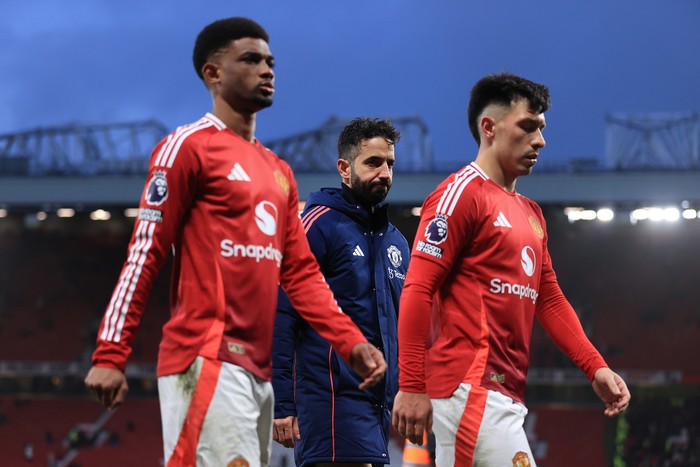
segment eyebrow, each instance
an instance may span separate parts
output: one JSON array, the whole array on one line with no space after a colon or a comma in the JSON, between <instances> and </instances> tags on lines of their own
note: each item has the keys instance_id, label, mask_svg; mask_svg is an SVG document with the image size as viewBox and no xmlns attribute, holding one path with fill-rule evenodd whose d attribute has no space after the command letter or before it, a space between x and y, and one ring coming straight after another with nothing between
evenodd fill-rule
<instances>
[{"instance_id":1,"label":"eyebrow","mask_svg":"<svg viewBox=\"0 0 700 467\"><path fill-rule=\"evenodd\" d=\"M261 60L272 61L274 62L274 57L271 53L267 55L263 53L256 50L243 50L239 56L239 57L243 57L250 56L256 58L260 58Z\"/></svg>"},{"instance_id":2,"label":"eyebrow","mask_svg":"<svg viewBox=\"0 0 700 467\"><path fill-rule=\"evenodd\" d=\"M521 123L530 123L535 125L541 129L544 129L546 126L546 122L543 120L537 118L531 117L524 117L518 122Z\"/></svg>"},{"instance_id":3,"label":"eyebrow","mask_svg":"<svg viewBox=\"0 0 700 467\"><path fill-rule=\"evenodd\" d=\"M390 162L395 162L395 157L393 158L387 157L380 155L369 155L365 160L365 162L380 160L386 160L388 164Z\"/></svg>"}]
</instances>

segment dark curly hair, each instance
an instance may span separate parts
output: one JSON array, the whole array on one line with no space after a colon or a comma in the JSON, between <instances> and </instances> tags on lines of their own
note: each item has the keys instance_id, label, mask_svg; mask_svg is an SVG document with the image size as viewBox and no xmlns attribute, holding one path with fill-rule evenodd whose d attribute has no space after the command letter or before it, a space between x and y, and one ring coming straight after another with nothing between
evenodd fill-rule
<instances>
[{"instance_id":1,"label":"dark curly hair","mask_svg":"<svg viewBox=\"0 0 700 467\"><path fill-rule=\"evenodd\" d=\"M522 98L527 99L531 111L539 114L547 111L551 105L549 91L545 85L539 84L511 73L504 72L486 76L478 81L472 89L468 110L468 121L470 130L478 145L480 144L479 124L478 119L485 108L493 104L509 106L515 101Z\"/></svg>"},{"instance_id":2,"label":"dark curly hair","mask_svg":"<svg viewBox=\"0 0 700 467\"><path fill-rule=\"evenodd\" d=\"M360 151L360 145L363 141L378 137L383 137L392 145L396 144L400 138L400 132L395 128L390 120L384 119L360 117L352 120L341 132L338 141L337 147L339 157L352 163Z\"/></svg>"},{"instance_id":3,"label":"dark curly hair","mask_svg":"<svg viewBox=\"0 0 700 467\"><path fill-rule=\"evenodd\" d=\"M232 41L243 38L251 38L262 39L269 44L269 36L262 26L250 19L241 17L232 17L218 20L208 25L199 33L195 42L193 53L193 61L194 67L199 78L203 80L202 68L212 55L228 45Z\"/></svg>"}]
</instances>

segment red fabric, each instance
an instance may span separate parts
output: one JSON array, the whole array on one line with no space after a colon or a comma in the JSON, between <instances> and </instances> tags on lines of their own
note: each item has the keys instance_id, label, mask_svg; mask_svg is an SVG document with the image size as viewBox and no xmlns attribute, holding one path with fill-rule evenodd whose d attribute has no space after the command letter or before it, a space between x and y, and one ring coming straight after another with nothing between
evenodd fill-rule
<instances>
[{"instance_id":1,"label":"red fabric","mask_svg":"<svg viewBox=\"0 0 700 467\"><path fill-rule=\"evenodd\" d=\"M167 463L167 467L196 466L196 455L199 438L208 409L215 392L222 365L221 361L204 358L202 367L179 438L172 454Z\"/></svg>"},{"instance_id":2,"label":"red fabric","mask_svg":"<svg viewBox=\"0 0 700 467\"><path fill-rule=\"evenodd\" d=\"M129 246L129 254L101 325L93 360L95 364L123 369L131 352L131 345L154 280L168 254L174 254L171 291L171 317L163 329L158 366L158 376L183 372L199 354L235 364L266 380L271 378L271 348L278 284L282 283L296 309L347 360L354 345L366 341L360 332L339 309L310 250L298 214L297 186L290 167L257 141L250 143L227 128L214 115L208 114L196 123L178 128L153 150L145 188L140 204L140 211Z\"/></svg>"},{"instance_id":3,"label":"red fabric","mask_svg":"<svg viewBox=\"0 0 700 467\"><path fill-rule=\"evenodd\" d=\"M474 457L478 434L484 414L488 395L488 390L481 387L471 387L469 393L467 402L456 433L455 450L455 465L472 466Z\"/></svg>"},{"instance_id":4,"label":"red fabric","mask_svg":"<svg viewBox=\"0 0 700 467\"><path fill-rule=\"evenodd\" d=\"M442 182L424 203L400 306L399 321L399 351L400 389L411 392L426 392L433 398L449 397L462 381L497 391L523 403L533 319L536 314L561 349L591 377L598 368L607 365L586 337L576 315L559 288L548 251L545 221L538 205L520 194L507 192L491 181L476 164L471 164ZM436 310L431 318L431 306L434 302Z\"/></svg>"}]
</instances>

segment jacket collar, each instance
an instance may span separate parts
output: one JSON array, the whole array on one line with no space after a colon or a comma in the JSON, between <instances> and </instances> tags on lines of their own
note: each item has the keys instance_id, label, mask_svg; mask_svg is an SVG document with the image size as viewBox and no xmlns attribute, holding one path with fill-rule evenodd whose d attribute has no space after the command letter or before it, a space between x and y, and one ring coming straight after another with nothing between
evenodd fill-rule
<instances>
[{"instance_id":1,"label":"jacket collar","mask_svg":"<svg viewBox=\"0 0 700 467\"><path fill-rule=\"evenodd\" d=\"M388 225L388 206L385 202L369 208L358 203L351 189L344 184L339 188L322 188L317 192L311 193L307 201L307 209L314 205L319 205L326 206L339 211L361 223L367 225L372 230L378 230Z\"/></svg>"}]
</instances>

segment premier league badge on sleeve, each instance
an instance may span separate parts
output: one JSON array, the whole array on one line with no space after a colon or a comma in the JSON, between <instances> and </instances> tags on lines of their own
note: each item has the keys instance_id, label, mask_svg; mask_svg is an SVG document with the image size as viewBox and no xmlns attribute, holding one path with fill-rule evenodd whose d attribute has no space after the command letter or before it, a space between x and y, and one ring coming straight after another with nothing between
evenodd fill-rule
<instances>
[{"instance_id":1,"label":"premier league badge on sleeve","mask_svg":"<svg viewBox=\"0 0 700 467\"><path fill-rule=\"evenodd\" d=\"M447 239L448 231L448 227L447 218L444 216L438 215L427 225L424 234L427 241L435 245L441 244Z\"/></svg>"},{"instance_id":2,"label":"premier league badge on sleeve","mask_svg":"<svg viewBox=\"0 0 700 467\"><path fill-rule=\"evenodd\" d=\"M149 205L158 206L162 204L168 198L168 189L166 177L166 173L162 171L153 172L153 175L146 190L145 196L145 200Z\"/></svg>"}]
</instances>

